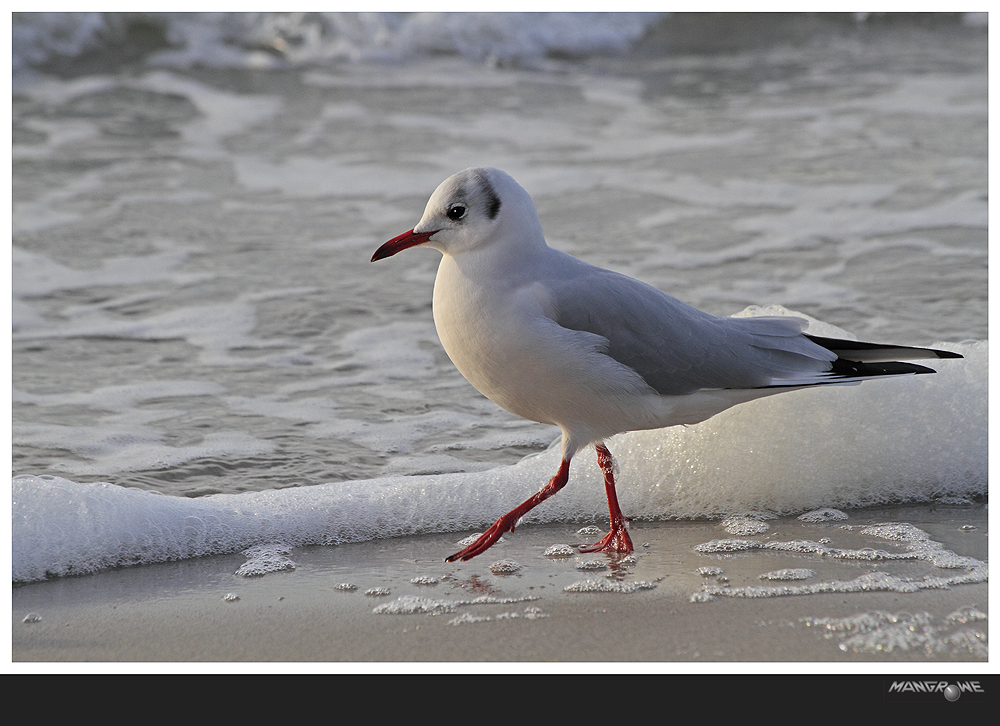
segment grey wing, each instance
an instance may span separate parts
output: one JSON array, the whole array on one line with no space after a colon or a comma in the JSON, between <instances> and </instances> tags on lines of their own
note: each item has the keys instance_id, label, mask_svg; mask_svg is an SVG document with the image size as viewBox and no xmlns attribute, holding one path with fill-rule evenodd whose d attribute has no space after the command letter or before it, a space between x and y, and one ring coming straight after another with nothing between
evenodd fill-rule
<instances>
[{"instance_id":1,"label":"grey wing","mask_svg":"<svg viewBox=\"0 0 1000 726\"><path fill-rule=\"evenodd\" d=\"M578 277L553 284L556 322L563 327L595 333L608 341L606 354L637 372L651 388L663 395L685 395L701 389L754 388L776 385L809 385L826 379L837 354L815 343L802 334L806 321L791 317L726 318L709 315L637 280L598 268L589 268Z\"/></svg>"}]
</instances>

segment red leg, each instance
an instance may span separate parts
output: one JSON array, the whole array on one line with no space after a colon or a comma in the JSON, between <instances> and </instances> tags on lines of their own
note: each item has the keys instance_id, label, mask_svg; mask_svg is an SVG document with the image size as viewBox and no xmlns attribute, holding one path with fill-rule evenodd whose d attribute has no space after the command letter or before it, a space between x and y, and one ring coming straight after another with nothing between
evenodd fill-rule
<instances>
[{"instance_id":1,"label":"red leg","mask_svg":"<svg viewBox=\"0 0 1000 726\"><path fill-rule=\"evenodd\" d=\"M480 554L489 548L505 533L513 530L520 519L529 511L546 499L558 492L568 481L570 463L568 459L563 459L558 472L541 490L517 507L501 517L484 533L472 544L460 551L446 558L449 563L458 560L468 560Z\"/></svg>"},{"instance_id":2,"label":"red leg","mask_svg":"<svg viewBox=\"0 0 1000 726\"><path fill-rule=\"evenodd\" d=\"M603 538L592 545L580 547L580 552L612 551L627 555L633 552L633 545L627 530L627 520L621 512L617 498L614 477L614 463L610 452L602 442L595 446L597 452L599 464L604 474L605 484L610 516L610 532Z\"/></svg>"}]
</instances>

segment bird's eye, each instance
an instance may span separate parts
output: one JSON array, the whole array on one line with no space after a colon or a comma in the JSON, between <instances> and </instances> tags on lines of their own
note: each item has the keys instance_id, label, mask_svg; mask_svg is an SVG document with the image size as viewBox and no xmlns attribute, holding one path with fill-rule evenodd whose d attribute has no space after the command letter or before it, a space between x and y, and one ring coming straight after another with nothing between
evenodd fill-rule
<instances>
[{"instance_id":1,"label":"bird's eye","mask_svg":"<svg viewBox=\"0 0 1000 726\"><path fill-rule=\"evenodd\" d=\"M468 209L463 205L454 205L448 209L447 216L452 220L456 221L462 219L465 215Z\"/></svg>"}]
</instances>

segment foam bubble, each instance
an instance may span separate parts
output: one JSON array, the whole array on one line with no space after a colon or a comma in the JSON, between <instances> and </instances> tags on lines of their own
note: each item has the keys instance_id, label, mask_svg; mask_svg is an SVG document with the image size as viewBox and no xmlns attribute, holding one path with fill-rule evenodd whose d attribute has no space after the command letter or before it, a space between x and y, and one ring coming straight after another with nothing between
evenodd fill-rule
<instances>
[{"instance_id":1,"label":"foam bubble","mask_svg":"<svg viewBox=\"0 0 1000 726\"><path fill-rule=\"evenodd\" d=\"M436 614L453 612L462 604L458 601L437 600L416 596L400 596L396 601L376 607L373 612L377 614L405 615L414 614Z\"/></svg>"},{"instance_id":2,"label":"foam bubble","mask_svg":"<svg viewBox=\"0 0 1000 726\"><path fill-rule=\"evenodd\" d=\"M989 616L976 608L971 606L967 606L952 612L945 618L948 622L964 624L974 622L987 621Z\"/></svg>"},{"instance_id":3,"label":"foam bubble","mask_svg":"<svg viewBox=\"0 0 1000 726\"><path fill-rule=\"evenodd\" d=\"M704 584L701 591L709 595L736 598L765 598L826 593L847 593L885 591L907 593L938 586L919 583L903 577L894 576L886 573L867 573L849 581L834 581L802 586L768 586L724 587Z\"/></svg>"},{"instance_id":4,"label":"foam bubble","mask_svg":"<svg viewBox=\"0 0 1000 726\"><path fill-rule=\"evenodd\" d=\"M482 532L478 532L470 535L462 539L455 544L459 547L464 548L474 543L483 533ZM503 540L502 536L498 541L499 542Z\"/></svg>"},{"instance_id":5,"label":"foam bubble","mask_svg":"<svg viewBox=\"0 0 1000 726\"><path fill-rule=\"evenodd\" d=\"M798 520L805 522L812 523L834 521L843 521L849 519L848 515L840 510L829 508L823 508L799 515Z\"/></svg>"},{"instance_id":6,"label":"foam bubble","mask_svg":"<svg viewBox=\"0 0 1000 726\"><path fill-rule=\"evenodd\" d=\"M558 544L549 546L543 553L543 556L553 558L560 558L571 557L576 554L576 550L572 547L566 544Z\"/></svg>"},{"instance_id":7,"label":"foam bubble","mask_svg":"<svg viewBox=\"0 0 1000 726\"><path fill-rule=\"evenodd\" d=\"M940 621L927 612L905 613L891 613L883 611L875 611L842 618L817 617L804 619L803 623L808 627L822 630L841 641L838 646L840 650L868 654L878 654L916 650L930 657L939 657L943 655L962 656L980 659L988 658L988 639L985 631L971 628L955 628L956 621L949 616Z\"/></svg>"},{"instance_id":8,"label":"foam bubble","mask_svg":"<svg viewBox=\"0 0 1000 726\"><path fill-rule=\"evenodd\" d=\"M769 528L768 524L752 517L742 516L731 516L723 520L721 524L724 529L730 534L740 536L745 536L759 534L766 532Z\"/></svg>"},{"instance_id":9,"label":"foam bubble","mask_svg":"<svg viewBox=\"0 0 1000 726\"><path fill-rule=\"evenodd\" d=\"M244 555L249 559L237 569L236 574L246 577L262 576L269 573L285 570L292 570L296 568L296 564L289 556L292 550L289 546L281 544L273 544L269 545L257 545L244 551Z\"/></svg>"},{"instance_id":10,"label":"foam bubble","mask_svg":"<svg viewBox=\"0 0 1000 726\"><path fill-rule=\"evenodd\" d=\"M529 606L521 613L515 611L495 614L497 615L477 615L469 613L464 613L448 622L452 625L458 625L516 619L526 619L531 620L549 617L539 607Z\"/></svg>"},{"instance_id":11,"label":"foam bubble","mask_svg":"<svg viewBox=\"0 0 1000 726\"><path fill-rule=\"evenodd\" d=\"M608 579L588 579L570 584L563 588L565 592L595 593L620 593L629 594L655 588L656 584L646 581L630 581L626 582Z\"/></svg>"},{"instance_id":12,"label":"foam bubble","mask_svg":"<svg viewBox=\"0 0 1000 726\"><path fill-rule=\"evenodd\" d=\"M419 596L406 595L398 597L395 601L374 607L373 614L408 615L419 614L434 615L453 612L461 607L481 605L504 605L536 600L536 597L508 597L482 596L469 600L455 600L435 599ZM451 622L453 624L471 622L483 622L498 619L505 619L513 617L525 617L531 619L538 617L545 617L538 608L528 607L523 615L511 613L487 616L466 613Z\"/></svg>"},{"instance_id":13,"label":"foam bubble","mask_svg":"<svg viewBox=\"0 0 1000 726\"><path fill-rule=\"evenodd\" d=\"M704 577L717 577L724 574L724 570L722 568L709 566L703 566L696 569L695 573Z\"/></svg>"},{"instance_id":14,"label":"foam bubble","mask_svg":"<svg viewBox=\"0 0 1000 726\"><path fill-rule=\"evenodd\" d=\"M509 604L535 600L540 599L533 596L517 597L499 597L491 595L481 595L465 603L474 605L483 604Z\"/></svg>"},{"instance_id":15,"label":"foam bubble","mask_svg":"<svg viewBox=\"0 0 1000 726\"><path fill-rule=\"evenodd\" d=\"M988 568L986 564L973 558L960 556L947 550L921 530L908 523L886 523L859 528L859 533L906 544L904 552L890 552L868 548L852 549L831 547L810 541L717 540L695 546L695 551L705 554L731 554L735 552L770 551L796 553L830 559L885 562L904 561L922 561L940 569L963 569L961 573L943 576L929 575L916 578L879 571L868 572L848 581L834 580L806 585L790 585L731 587L727 584L719 585L703 584L697 602L707 602L718 596L737 598L764 598L811 594L883 591L909 593L930 589L947 588L956 585L986 582L988 578ZM773 571L760 575L761 579L774 580L810 579L816 573L808 568Z\"/></svg>"},{"instance_id":16,"label":"foam bubble","mask_svg":"<svg viewBox=\"0 0 1000 726\"><path fill-rule=\"evenodd\" d=\"M865 535L877 537L884 539L903 542L920 543L930 541L927 533L908 523L883 523L861 527L860 532Z\"/></svg>"},{"instance_id":17,"label":"foam bubble","mask_svg":"<svg viewBox=\"0 0 1000 726\"><path fill-rule=\"evenodd\" d=\"M522 565L516 561L507 559L509 560L502 560L492 563L488 568L493 574L502 575L514 574L515 573L522 569Z\"/></svg>"},{"instance_id":18,"label":"foam bubble","mask_svg":"<svg viewBox=\"0 0 1000 726\"><path fill-rule=\"evenodd\" d=\"M724 554L747 551L761 548L765 545L761 542L750 540L728 539L716 540L694 546L694 551L706 554Z\"/></svg>"},{"instance_id":19,"label":"foam bubble","mask_svg":"<svg viewBox=\"0 0 1000 726\"><path fill-rule=\"evenodd\" d=\"M759 578L765 580L803 580L815 577L816 574L814 570L803 568L790 568L760 574Z\"/></svg>"}]
</instances>

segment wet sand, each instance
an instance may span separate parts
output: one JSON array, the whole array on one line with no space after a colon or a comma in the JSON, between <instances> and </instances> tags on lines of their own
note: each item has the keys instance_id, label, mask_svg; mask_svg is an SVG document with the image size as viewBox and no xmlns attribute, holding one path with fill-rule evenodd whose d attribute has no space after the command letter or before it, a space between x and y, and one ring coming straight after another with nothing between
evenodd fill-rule
<instances>
[{"instance_id":1,"label":"wet sand","mask_svg":"<svg viewBox=\"0 0 1000 726\"><path fill-rule=\"evenodd\" d=\"M988 562L988 524L985 506L923 506L855 510L846 521L805 523L793 518L769 520L766 532L735 537L719 522L633 522L631 532L637 551L633 562L615 563L603 555L546 556L544 551L556 544L578 545L597 539L593 534L577 534L580 525L523 526L484 555L467 563L447 564L442 559L456 549L456 535L432 535L327 547L296 548L287 553L295 568L252 577L235 574L248 558L239 554L122 569L13 587L12 598L12 658L14 662L55 663L119 662L174 663L246 662L415 664L609 662L653 664L747 662L840 664L911 663L986 663L988 582L928 588L926 578L956 577L966 569L941 567L925 560L847 560L822 554L757 549L730 555L703 553L694 548L714 540L741 539L762 542L826 542L826 547L906 553L910 545L864 535L860 529L875 522L909 522L950 553ZM763 597L734 597L718 593L762 593L741 588L780 588L863 581L874 572L890 582L924 583L911 591L839 591ZM798 580L761 580L761 574L788 571ZM506 562L515 571L506 573L494 564Z\"/></svg>"}]
</instances>

